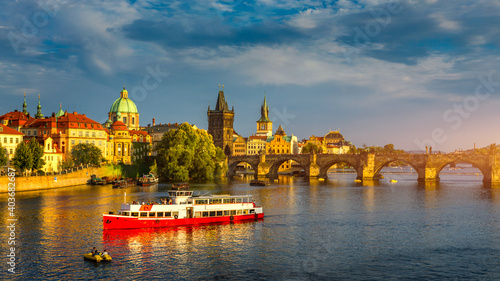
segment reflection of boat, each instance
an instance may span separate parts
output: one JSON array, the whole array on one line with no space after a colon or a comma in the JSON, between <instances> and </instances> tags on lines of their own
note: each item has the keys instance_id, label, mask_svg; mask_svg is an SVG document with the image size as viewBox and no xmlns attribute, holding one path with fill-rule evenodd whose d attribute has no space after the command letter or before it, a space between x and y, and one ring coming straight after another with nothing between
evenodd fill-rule
<instances>
[{"instance_id":1,"label":"reflection of boat","mask_svg":"<svg viewBox=\"0 0 500 281\"><path fill-rule=\"evenodd\" d=\"M103 214L103 229L124 229L177 226L225 222L258 219L264 218L263 208L254 203L251 195L234 196L228 195L193 196L193 191L177 188L168 191L170 199L166 200L161 200L161 203L153 202L148 202L148 204L142 204L135 202L122 204L118 214L111 212L108 214Z\"/></svg>"},{"instance_id":2,"label":"reflection of boat","mask_svg":"<svg viewBox=\"0 0 500 281\"><path fill-rule=\"evenodd\" d=\"M129 179L125 180L115 180L113 183L113 188L123 188L131 186L135 186L136 185L136 181L132 179Z\"/></svg>"},{"instance_id":3,"label":"reflection of boat","mask_svg":"<svg viewBox=\"0 0 500 281\"><path fill-rule=\"evenodd\" d=\"M107 254L102 256L100 255L92 255L92 253L86 253L88 254L84 254L84 259L97 262L106 261L110 261L112 260L111 256L107 255Z\"/></svg>"},{"instance_id":4,"label":"reflection of boat","mask_svg":"<svg viewBox=\"0 0 500 281\"><path fill-rule=\"evenodd\" d=\"M251 186L266 186L270 185L270 183L266 181L260 180L251 180L250 183Z\"/></svg>"},{"instance_id":5,"label":"reflection of boat","mask_svg":"<svg viewBox=\"0 0 500 281\"><path fill-rule=\"evenodd\" d=\"M153 174L148 174L150 175L145 175L137 181L137 185L142 186L147 186L155 184L159 182L159 179Z\"/></svg>"},{"instance_id":6,"label":"reflection of boat","mask_svg":"<svg viewBox=\"0 0 500 281\"><path fill-rule=\"evenodd\" d=\"M189 184L187 183L174 183L173 185L172 183L172 188L173 190L180 189L185 189L189 188Z\"/></svg>"},{"instance_id":7,"label":"reflection of boat","mask_svg":"<svg viewBox=\"0 0 500 281\"><path fill-rule=\"evenodd\" d=\"M359 183L363 181L359 179L355 179L354 182L355 182Z\"/></svg>"}]
</instances>

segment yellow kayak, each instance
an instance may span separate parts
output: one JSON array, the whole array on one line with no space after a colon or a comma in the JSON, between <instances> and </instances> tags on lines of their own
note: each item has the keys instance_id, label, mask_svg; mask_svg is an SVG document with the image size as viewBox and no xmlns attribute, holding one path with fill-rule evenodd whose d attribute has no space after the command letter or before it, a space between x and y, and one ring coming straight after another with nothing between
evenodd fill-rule
<instances>
[{"instance_id":1,"label":"yellow kayak","mask_svg":"<svg viewBox=\"0 0 500 281\"><path fill-rule=\"evenodd\" d=\"M84 259L93 261L97 262L104 261L110 261L113 259L108 255L102 255L104 256L98 255L93 255L90 253L86 253L88 254L84 254Z\"/></svg>"}]
</instances>

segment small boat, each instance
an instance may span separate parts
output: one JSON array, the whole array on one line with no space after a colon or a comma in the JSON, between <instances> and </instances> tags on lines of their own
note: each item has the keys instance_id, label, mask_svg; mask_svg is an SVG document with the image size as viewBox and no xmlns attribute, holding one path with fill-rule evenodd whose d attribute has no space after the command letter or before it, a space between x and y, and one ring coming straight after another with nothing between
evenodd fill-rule
<instances>
[{"instance_id":1,"label":"small boat","mask_svg":"<svg viewBox=\"0 0 500 281\"><path fill-rule=\"evenodd\" d=\"M137 185L142 186L147 186L155 184L159 182L159 179L153 174L148 174L150 175L145 175L137 181Z\"/></svg>"},{"instance_id":2,"label":"small boat","mask_svg":"<svg viewBox=\"0 0 500 281\"><path fill-rule=\"evenodd\" d=\"M266 186L270 185L270 183L266 181L260 180L251 180L250 183L251 186Z\"/></svg>"},{"instance_id":3,"label":"small boat","mask_svg":"<svg viewBox=\"0 0 500 281\"><path fill-rule=\"evenodd\" d=\"M131 186L135 186L136 185L136 181L131 179L126 179L128 180L115 180L113 183L113 188L123 188Z\"/></svg>"},{"instance_id":4,"label":"small boat","mask_svg":"<svg viewBox=\"0 0 500 281\"><path fill-rule=\"evenodd\" d=\"M94 173L92 176L91 174L91 179L87 181L87 184L96 185L103 185L107 184L107 180L105 179L98 178Z\"/></svg>"},{"instance_id":5,"label":"small boat","mask_svg":"<svg viewBox=\"0 0 500 281\"><path fill-rule=\"evenodd\" d=\"M155 228L178 226L217 223L228 223L238 221L244 221L262 219L264 218L263 208L256 205L251 195L207 195L195 196L193 191L185 188L173 188L168 191L169 199L163 199L159 198L159 202L150 202L146 203L134 202L121 204L121 207L117 214L110 212L103 215L103 230L120 229Z\"/></svg>"},{"instance_id":6,"label":"small boat","mask_svg":"<svg viewBox=\"0 0 500 281\"><path fill-rule=\"evenodd\" d=\"M397 180L393 179L391 179L390 182L393 183L397 183Z\"/></svg>"},{"instance_id":7,"label":"small boat","mask_svg":"<svg viewBox=\"0 0 500 281\"><path fill-rule=\"evenodd\" d=\"M363 181L359 179L355 179L354 182L359 183Z\"/></svg>"},{"instance_id":8,"label":"small boat","mask_svg":"<svg viewBox=\"0 0 500 281\"><path fill-rule=\"evenodd\" d=\"M84 259L96 262L106 261L110 261L112 260L111 256L107 255L102 255L102 256L98 254L99 255L92 255L92 253L86 253L88 254L84 254Z\"/></svg>"}]
</instances>

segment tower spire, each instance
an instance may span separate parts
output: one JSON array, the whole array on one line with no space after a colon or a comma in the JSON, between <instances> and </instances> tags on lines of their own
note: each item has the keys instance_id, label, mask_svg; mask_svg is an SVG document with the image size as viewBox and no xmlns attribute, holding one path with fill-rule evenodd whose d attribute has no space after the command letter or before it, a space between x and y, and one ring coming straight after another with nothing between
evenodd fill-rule
<instances>
[{"instance_id":1,"label":"tower spire","mask_svg":"<svg viewBox=\"0 0 500 281\"><path fill-rule=\"evenodd\" d=\"M26 91L24 91L24 96L23 109L23 113L25 114L29 113L27 111L26 94Z\"/></svg>"},{"instance_id":2,"label":"tower spire","mask_svg":"<svg viewBox=\"0 0 500 281\"><path fill-rule=\"evenodd\" d=\"M40 96L40 95L39 93L38 98L37 113L36 112L35 118L39 119L43 118L43 114L41 112Z\"/></svg>"}]
</instances>

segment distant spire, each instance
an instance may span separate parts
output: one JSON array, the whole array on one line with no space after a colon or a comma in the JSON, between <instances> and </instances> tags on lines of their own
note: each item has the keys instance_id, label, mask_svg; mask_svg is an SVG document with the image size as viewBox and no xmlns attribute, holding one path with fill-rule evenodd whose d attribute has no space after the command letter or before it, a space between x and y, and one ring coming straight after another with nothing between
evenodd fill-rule
<instances>
[{"instance_id":1,"label":"distant spire","mask_svg":"<svg viewBox=\"0 0 500 281\"><path fill-rule=\"evenodd\" d=\"M260 122L271 122L268 116L269 116L269 107L267 103L266 94L265 92L265 95L264 100L261 107L261 118L257 121Z\"/></svg>"},{"instance_id":2,"label":"distant spire","mask_svg":"<svg viewBox=\"0 0 500 281\"><path fill-rule=\"evenodd\" d=\"M26 91L24 91L24 96L23 109L23 113L25 114L29 113L27 111L26 94Z\"/></svg>"},{"instance_id":3,"label":"distant spire","mask_svg":"<svg viewBox=\"0 0 500 281\"><path fill-rule=\"evenodd\" d=\"M40 96L40 93L38 96L38 97L37 114L36 112L35 118L40 119L42 119L44 117L42 113L41 112Z\"/></svg>"},{"instance_id":4,"label":"distant spire","mask_svg":"<svg viewBox=\"0 0 500 281\"><path fill-rule=\"evenodd\" d=\"M221 90L219 90L218 97L215 110L218 111L222 111L226 110L229 111L229 108L224 96L224 90L223 92L224 86L223 84Z\"/></svg>"},{"instance_id":5,"label":"distant spire","mask_svg":"<svg viewBox=\"0 0 500 281\"><path fill-rule=\"evenodd\" d=\"M121 98L128 98L128 92L125 87L125 86L124 84L123 89L121 92Z\"/></svg>"}]
</instances>

